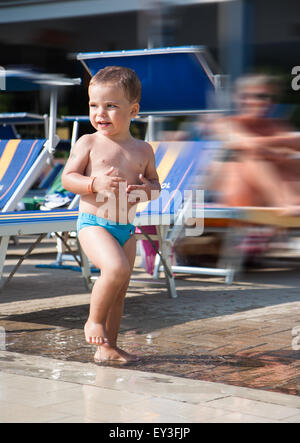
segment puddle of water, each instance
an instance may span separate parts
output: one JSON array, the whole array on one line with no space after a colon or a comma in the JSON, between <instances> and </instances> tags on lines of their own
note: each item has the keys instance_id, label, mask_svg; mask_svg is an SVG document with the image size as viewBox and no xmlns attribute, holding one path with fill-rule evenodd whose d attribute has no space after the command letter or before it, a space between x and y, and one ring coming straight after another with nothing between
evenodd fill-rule
<instances>
[{"instance_id":1,"label":"puddle of water","mask_svg":"<svg viewBox=\"0 0 300 443\"><path fill-rule=\"evenodd\" d=\"M137 362L131 362L124 365L106 363L106 365L168 375L228 384L244 387L254 388L296 395L300 395L299 362L299 351L285 350L256 353L252 352L220 354L215 350L213 355L197 346L178 343L174 339L170 342L158 334L151 335L155 340L150 340L150 335L139 335L136 330L127 330L120 334L120 346L129 352L138 354L142 359ZM86 343L82 329L71 329L59 327L46 327L45 325L33 324L23 325L18 329L14 323L11 331L8 324L3 345L7 351L31 355L37 355L57 359L63 361L72 361L84 363L93 363L93 355L96 348ZM59 379L61 370L57 369L50 374L52 379ZM152 376L154 384L160 382L159 377Z\"/></svg>"}]
</instances>

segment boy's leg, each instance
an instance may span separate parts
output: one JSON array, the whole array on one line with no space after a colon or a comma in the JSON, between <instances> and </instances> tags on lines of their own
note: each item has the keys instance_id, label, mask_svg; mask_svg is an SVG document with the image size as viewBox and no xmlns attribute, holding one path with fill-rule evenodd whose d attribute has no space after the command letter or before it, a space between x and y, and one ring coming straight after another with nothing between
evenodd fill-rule
<instances>
[{"instance_id":1,"label":"boy's leg","mask_svg":"<svg viewBox=\"0 0 300 443\"><path fill-rule=\"evenodd\" d=\"M109 346L102 347L98 347L94 359L98 362L111 360L115 360L125 362L138 360L137 356L129 354L121 349L117 347L117 338L122 318L124 304L124 300L130 280L130 276L124 284L116 298L115 301L110 310L107 317L106 326L107 335L109 340ZM126 255L132 271L134 265L136 253L136 241L134 237L132 237L123 245L123 250Z\"/></svg>"},{"instance_id":2,"label":"boy's leg","mask_svg":"<svg viewBox=\"0 0 300 443\"><path fill-rule=\"evenodd\" d=\"M97 226L90 226L82 229L78 235L80 243L84 251L93 264L101 270L101 274L95 283L93 287L91 298L89 318L85 326L85 333L86 339L89 343L101 345L107 341L108 337L105 326L108 314L118 295L121 289L128 280L130 275L130 266L125 253L115 238L104 228Z\"/></svg>"},{"instance_id":3,"label":"boy's leg","mask_svg":"<svg viewBox=\"0 0 300 443\"><path fill-rule=\"evenodd\" d=\"M106 328L109 340L110 346L116 346L117 342L117 338L120 326L123 313L124 304L124 300L130 282L130 278L134 265L136 254L136 241L135 237L131 237L123 246L123 250L128 260L130 268L130 275L129 277L122 287L115 300L109 312L107 317Z\"/></svg>"}]
</instances>

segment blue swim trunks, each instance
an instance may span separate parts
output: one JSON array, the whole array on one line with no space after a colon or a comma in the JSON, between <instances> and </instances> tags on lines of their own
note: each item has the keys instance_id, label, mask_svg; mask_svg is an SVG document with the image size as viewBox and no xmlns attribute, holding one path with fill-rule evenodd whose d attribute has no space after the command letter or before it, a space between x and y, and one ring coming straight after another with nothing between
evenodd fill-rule
<instances>
[{"instance_id":1,"label":"blue swim trunks","mask_svg":"<svg viewBox=\"0 0 300 443\"><path fill-rule=\"evenodd\" d=\"M93 214L85 213L79 213L77 224L77 232L79 232L82 228L90 226L99 226L104 228L116 239L122 247L130 237L134 234L135 230L135 226L131 224L122 224L99 217Z\"/></svg>"}]
</instances>

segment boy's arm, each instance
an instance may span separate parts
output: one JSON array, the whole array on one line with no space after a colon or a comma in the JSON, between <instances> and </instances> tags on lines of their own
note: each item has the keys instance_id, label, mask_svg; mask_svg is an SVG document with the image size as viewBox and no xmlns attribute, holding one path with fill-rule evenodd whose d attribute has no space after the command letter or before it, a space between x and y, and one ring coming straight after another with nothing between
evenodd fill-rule
<instances>
[{"instance_id":1,"label":"boy's arm","mask_svg":"<svg viewBox=\"0 0 300 443\"><path fill-rule=\"evenodd\" d=\"M89 193L89 187L91 184L91 178L84 175L85 170L89 160L90 149L90 145L88 142L88 136L83 136L78 140L72 148L68 159L63 171L62 176L62 184L64 188L73 193L82 195Z\"/></svg>"},{"instance_id":2,"label":"boy's arm","mask_svg":"<svg viewBox=\"0 0 300 443\"><path fill-rule=\"evenodd\" d=\"M155 163L155 158L151 145L147 144L149 158L145 171L144 175L139 177L142 182L145 186L145 190L149 199L149 200L158 198L161 189Z\"/></svg>"}]
</instances>

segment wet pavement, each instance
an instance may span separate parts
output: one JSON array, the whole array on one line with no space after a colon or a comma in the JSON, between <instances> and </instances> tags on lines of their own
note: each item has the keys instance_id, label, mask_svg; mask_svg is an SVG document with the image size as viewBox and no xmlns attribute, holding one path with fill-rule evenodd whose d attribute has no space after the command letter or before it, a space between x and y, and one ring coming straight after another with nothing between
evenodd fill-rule
<instances>
[{"instance_id":1,"label":"wet pavement","mask_svg":"<svg viewBox=\"0 0 300 443\"><path fill-rule=\"evenodd\" d=\"M179 298L169 299L165 290L160 288L130 288L126 299L125 310L119 338L119 346L140 356L140 361L124 365L117 365L117 369L164 375L205 382L223 383L227 385L300 396L300 353L296 334L300 325L299 268L294 265L272 261L271 266L255 269L238 276L234 285L226 286L221 278L197 276L180 276L176 279ZM5 339L1 347L6 356L18 354L53 359L63 362L88 363L96 366L92 361L94 348L85 342L82 329L88 314L90 294L86 292L80 273L72 271L35 268L36 264L52 262L55 258L55 241L47 240L22 266L7 287L0 295L0 325L5 331ZM10 248L8 264L13 264L28 240L23 238L20 244ZM143 271L136 266L135 276L146 278Z\"/></svg>"},{"instance_id":2,"label":"wet pavement","mask_svg":"<svg viewBox=\"0 0 300 443\"><path fill-rule=\"evenodd\" d=\"M215 383L123 368L105 367L89 363L67 362L61 360L4 351L0 351L0 422L68 423L105 423L105 427L101 427L101 436L105 439L118 429L123 429L122 423L129 423L129 429L136 430L134 423L140 423L140 429L150 433L158 427L157 423L175 423L176 429L186 429L187 433L198 430L195 426L189 427L193 423L300 423L300 397L266 391L237 387L220 383ZM174 425L168 425L168 430L174 429ZM153 424L145 429L145 423Z\"/></svg>"}]
</instances>

